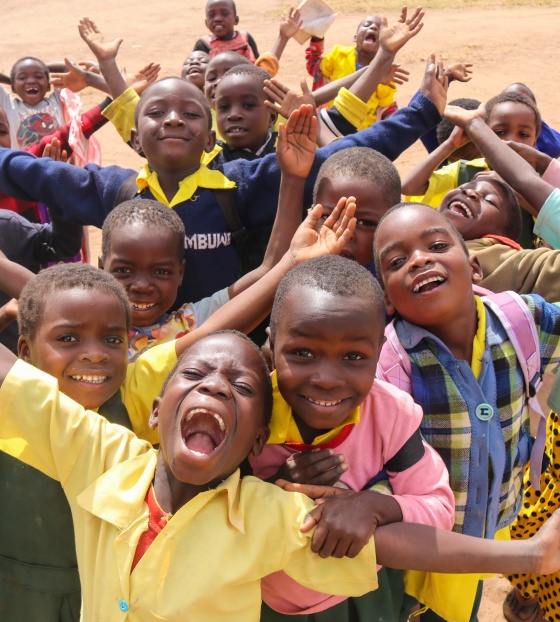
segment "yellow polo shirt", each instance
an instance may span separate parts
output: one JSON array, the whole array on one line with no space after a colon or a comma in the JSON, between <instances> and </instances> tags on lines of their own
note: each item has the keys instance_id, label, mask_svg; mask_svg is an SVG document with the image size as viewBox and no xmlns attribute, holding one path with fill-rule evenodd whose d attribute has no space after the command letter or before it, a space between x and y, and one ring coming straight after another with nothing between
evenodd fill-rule
<instances>
[{"instance_id":1,"label":"yellow polo shirt","mask_svg":"<svg viewBox=\"0 0 560 622\"><path fill-rule=\"evenodd\" d=\"M199 620L206 622L257 622L260 617L260 578L280 569L307 587L327 593L356 596L377 588L375 549L372 539L357 558L323 559L310 550L310 534L301 534L299 528L312 506L311 500L250 477L240 480L238 470L216 489L205 491L183 506L172 518L131 573L130 568L140 535L147 529L148 511L144 498L154 476L157 451L130 432L83 408L59 391L56 379L19 360L9 373L0 390L0 449L61 482L73 513L83 601L83 620L141 622Z\"/></svg>"}]
</instances>

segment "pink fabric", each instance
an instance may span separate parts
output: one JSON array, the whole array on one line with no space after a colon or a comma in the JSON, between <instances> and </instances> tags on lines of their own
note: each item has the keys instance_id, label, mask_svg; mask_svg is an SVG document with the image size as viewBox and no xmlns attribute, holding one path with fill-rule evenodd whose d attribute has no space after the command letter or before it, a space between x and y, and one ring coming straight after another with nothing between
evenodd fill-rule
<instances>
[{"instance_id":1,"label":"pink fabric","mask_svg":"<svg viewBox=\"0 0 560 622\"><path fill-rule=\"evenodd\" d=\"M355 425L345 441L336 448L337 453L345 454L351 467L340 479L352 489L358 492L376 475L382 470L385 463L392 458L419 427L422 417L422 411L409 395L382 381L376 380L368 396L360 408L360 423ZM451 530L454 518L454 501L446 468L441 458L431 447L424 443L425 453L422 459L405 471L399 473L388 472L394 496L401 508L404 522L415 522ZM311 613L324 610L345 599L327 595L304 588L283 573L276 573L263 579L261 586L263 600L272 608L282 613L293 614ZM255 475L263 479L273 476L281 465L294 450L284 445L267 445L260 457L250 459Z\"/></svg>"},{"instance_id":2,"label":"pink fabric","mask_svg":"<svg viewBox=\"0 0 560 622\"><path fill-rule=\"evenodd\" d=\"M560 189L560 163L557 159L553 159L542 176L542 180L543 180Z\"/></svg>"}]
</instances>

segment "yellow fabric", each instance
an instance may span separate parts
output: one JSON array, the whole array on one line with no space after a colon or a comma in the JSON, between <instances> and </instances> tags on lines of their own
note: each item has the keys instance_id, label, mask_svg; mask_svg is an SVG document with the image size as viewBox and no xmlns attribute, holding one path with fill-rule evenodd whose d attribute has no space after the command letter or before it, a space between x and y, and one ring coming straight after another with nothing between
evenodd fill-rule
<instances>
[{"instance_id":1,"label":"yellow fabric","mask_svg":"<svg viewBox=\"0 0 560 622\"><path fill-rule=\"evenodd\" d=\"M267 444L304 443L296 422L293 417L291 408L281 395L278 386L276 370L272 375L273 397L273 409L271 419L269 426L270 430L270 436ZM324 434L318 436L313 440L312 445L319 445L327 442L337 437L345 426L352 424L359 423L360 419L360 410L359 407L351 412L343 423Z\"/></svg>"},{"instance_id":2,"label":"yellow fabric","mask_svg":"<svg viewBox=\"0 0 560 622\"><path fill-rule=\"evenodd\" d=\"M356 128L361 127L366 121L368 117L373 111L369 104L364 102L344 87L339 90L333 104L341 115Z\"/></svg>"},{"instance_id":3,"label":"yellow fabric","mask_svg":"<svg viewBox=\"0 0 560 622\"><path fill-rule=\"evenodd\" d=\"M174 339L173 341L155 346L142 353L136 360L128 365L127 374L125 381L120 389L122 401L126 408L135 434L140 438L154 444L159 442L158 430L149 429L148 422L154 398L159 395L164 382L177 362L177 357Z\"/></svg>"},{"instance_id":4,"label":"yellow fabric","mask_svg":"<svg viewBox=\"0 0 560 622\"><path fill-rule=\"evenodd\" d=\"M135 128L134 116L136 107L140 98L133 88L131 86L125 91L103 110L102 113L114 125L122 139L126 142L130 142L131 133L131 129Z\"/></svg>"},{"instance_id":5,"label":"yellow fabric","mask_svg":"<svg viewBox=\"0 0 560 622\"><path fill-rule=\"evenodd\" d=\"M278 58L274 54L270 52L265 52L260 55L255 61L254 65L266 71L273 77L277 75L280 66Z\"/></svg>"},{"instance_id":6,"label":"yellow fabric","mask_svg":"<svg viewBox=\"0 0 560 622\"><path fill-rule=\"evenodd\" d=\"M356 71L356 48L353 46L343 46L338 44L333 47L332 51L323 58L321 64L321 69L323 74L328 80L333 81L349 75ZM385 85L379 84L377 88L368 101L367 104L371 110L367 117L357 129L360 130L370 126L376 121L376 112L379 107L384 108L391 105L394 101L395 97L396 89ZM332 106L333 102L329 102L328 106Z\"/></svg>"},{"instance_id":7,"label":"yellow fabric","mask_svg":"<svg viewBox=\"0 0 560 622\"><path fill-rule=\"evenodd\" d=\"M406 196L404 201L413 202L421 202L438 209L443 198L447 192L458 187L458 177L461 160L442 167L433 172L430 177L428 189L425 195L421 196ZM480 158L468 161L468 165L479 168L482 170L490 170L484 158Z\"/></svg>"},{"instance_id":8,"label":"yellow fabric","mask_svg":"<svg viewBox=\"0 0 560 622\"><path fill-rule=\"evenodd\" d=\"M216 144L211 152L204 152L201 159L201 163L206 166L216 158L222 150L222 147L218 144Z\"/></svg>"},{"instance_id":9,"label":"yellow fabric","mask_svg":"<svg viewBox=\"0 0 560 622\"><path fill-rule=\"evenodd\" d=\"M479 379L482 367L482 358L486 348L486 314L484 305L480 297L475 296L476 309L477 313L477 330L473 342L473 348L471 364L471 368L476 379Z\"/></svg>"},{"instance_id":10,"label":"yellow fabric","mask_svg":"<svg viewBox=\"0 0 560 622\"><path fill-rule=\"evenodd\" d=\"M375 549L373 539L356 559L322 559L310 549L310 534L300 534L299 527L314 504L308 499L248 476L240 480L238 470L217 488L200 493L176 512L131 574L130 569L140 535L147 529L148 511L144 499L155 473L157 451L120 426L111 425L102 417L87 411L58 391L57 380L19 360L7 377L0 391L0 448L61 482L73 513L82 591L84 620L141 622L199 620L207 622L258 622L261 613L260 578L281 569L309 588L340 595L361 595L377 588Z\"/></svg>"},{"instance_id":11,"label":"yellow fabric","mask_svg":"<svg viewBox=\"0 0 560 622\"><path fill-rule=\"evenodd\" d=\"M202 163L198 170L184 179L179 184L179 189L170 202L167 199L160 185L157 173L151 170L146 163L140 171L137 177L136 181L139 191L148 188L156 200L166 205L171 208L190 199L198 188L221 189L231 189L236 187L235 182L230 180L219 171L209 169Z\"/></svg>"}]
</instances>

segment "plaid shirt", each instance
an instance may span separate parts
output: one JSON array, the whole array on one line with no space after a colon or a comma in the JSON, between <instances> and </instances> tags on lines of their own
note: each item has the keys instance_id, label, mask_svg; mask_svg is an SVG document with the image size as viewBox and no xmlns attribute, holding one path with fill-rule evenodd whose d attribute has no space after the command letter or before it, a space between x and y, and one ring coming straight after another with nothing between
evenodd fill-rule
<instances>
[{"instance_id":1,"label":"plaid shirt","mask_svg":"<svg viewBox=\"0 0 560 622\"><path fill-rule=\"evenodd\" d=\"M423 407L424 415L421 430L426 441L438 451L448 468L456 505L454 530L469 535L492 537L495 531L510 524L519 512L522 502L523 468L530 456L529 413L522 372L507 333L496 316L487 308L486 350L482 360L482 371L477 382L468 362L456 359L442 342L429 332L404 320L398 320L395 324L398 337L411 359L412 393L415 401ZM542 372L560 363L560 309L535 295L523 296L534 318L539 336ZM476 415L481 406L483 415L492 406L494 414L488 421Z\"/></svg>"}]
</instances>

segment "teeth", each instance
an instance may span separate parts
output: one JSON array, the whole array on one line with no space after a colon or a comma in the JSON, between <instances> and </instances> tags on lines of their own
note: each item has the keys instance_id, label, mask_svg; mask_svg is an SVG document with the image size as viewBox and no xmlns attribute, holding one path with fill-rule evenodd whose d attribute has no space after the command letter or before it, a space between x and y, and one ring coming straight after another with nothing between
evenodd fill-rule
<instances>
[{"instance_id":1,"label":"teeth","mask_svg":"<svg viewBox=\"0 0 560 622\"><path fill-rule=\"evenodd\" d=\"M416 293L424 286L430 283L435 282L443 282L445 279L442 277L438 276L434 276L424 280L419 283L413 288L413 292Z\"/></svg>"},{"instance_id":2,"label":"teeth","mask_svg":"<svg viewBox=\"0 0 560 622\"><path fill-rule=\"evenodd\" d=\"M156 303L144 303L146 304L138 303L131 303L133 310L141 310L139 311L150 309L156 306Z\"/></svg>"},{"instance_id":3,"label":"teeth","mask_svg":"<svg viewBox=\"0 0 560 622\"><path fill-rule=\"evenodd\" d=\"M342 402L342 400L330 401L324 401L316 400L309 398L307 399L313 403L322 406L331 407L329 406L334 406Z\"/></svg>"},{"instance_id":4,"label":"teeth","mask_svg":"<svg viewBox=\"0 0 560 622\"><path fill-rule=\"evenodd\" d=\"M472 212L468 207L468 206L463 203L459 201L455 201L450 204L449 209L451 210L455 208L455 213L457 213L457 209L461 212L461 216L463 212L465 213L467 218L470 219L474 219L474 216Z\"/></svg>"},{"instance_id":5,"label":"teeth","mask_svg":"<svg viewBox=\"0 0 560 622\"><path fill-rule=\"evenodd\" d=\"M227 133L229 134L233 134L244 133L246 130L242 128L230 128Z\"/></svg>"},{"instance_id":6,"label":"teeth","mask_svg":"<svg viewBox=\"0 0 560 622\"><path fill-rule=\"evenodd\" d=\"M216 413L207 410L205 409L199 408L193 410L189 412L186 418L187 422L192 419L194 415L201 413L211 415L215 418L219 425L221 431L225 431L225 425L223 419Z\"/></svg>"},{"instance_id":7,"label":"teeth","mask_svg":"<svg viewBox=\"0 0 560 622\"><path fill-rule=\"evenodd\" d=\"M87 382L93 384L100 384L106 381L108 377L107 376L93 375L71 375L70 377L74 380L83 382Z\"/></svg>"}]
</instances>

